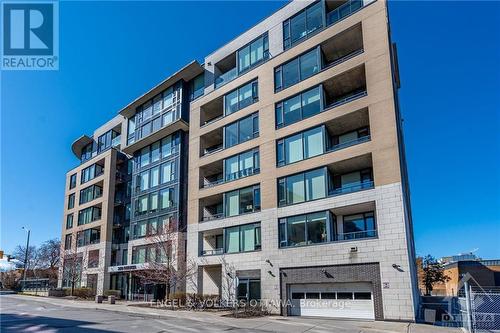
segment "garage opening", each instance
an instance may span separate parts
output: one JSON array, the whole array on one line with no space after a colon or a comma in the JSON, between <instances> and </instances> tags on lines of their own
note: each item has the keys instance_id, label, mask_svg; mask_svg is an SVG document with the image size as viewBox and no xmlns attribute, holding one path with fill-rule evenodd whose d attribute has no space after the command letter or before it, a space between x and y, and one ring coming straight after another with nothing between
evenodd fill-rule
<instances>
[{"instance_id":1,"label":"garage opening","mask_svg":"<svg viewBox=\"0 0 500 333\"><path fill-rule=\"evenodd\" d=\"M289 310L289 315L296 316L310 316L340 318L363 319L375 319L374 312L373 292L372 283L327 283L305 284L293 284L289 286L289 296L291 303Z\"/></svg>"}]
</instances>

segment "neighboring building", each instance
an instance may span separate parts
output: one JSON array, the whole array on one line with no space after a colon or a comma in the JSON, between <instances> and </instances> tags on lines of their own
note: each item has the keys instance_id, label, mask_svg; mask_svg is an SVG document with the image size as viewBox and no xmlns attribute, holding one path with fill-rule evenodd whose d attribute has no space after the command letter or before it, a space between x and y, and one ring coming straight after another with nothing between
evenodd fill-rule
<instances>
[{"instance_id":1,"label":"neighboring building","mask_svg":"<svg viewBox=\"0 0 500 333\"><path fill-rule=\"evenodd\" d=\"M239 299L273 299L270 310L285 315L303 315L400 320L414 320L419 298L417 284L407 175L400 115L397 102L398 76L395 48L390 39L386 1L294 1L205 58L205 94L191 103L190 124L188 226L188 258L198 261L197 281L187 290L205 294L217 294L227 299L234 291ZM303 299L324 299L325 309L321 304L299 305ZM348 300L352 306L341 309L332 305L339 300ZM278 301L292 301L292 306L279 306Z\"/></svg>"},{"instance_id":2,"label":"neighboring building","mask_svg":"<svg viewBox=\"0 0 500 333\"><path fill-rule=\"evenodd\" d=\"M467 277L470 285L476 290L494 291L496 292L500 291L500 260L459 260L444 265L444 274L450 278L446 283L440 283L435 286L436 293L433 290L433 295L446 296L456 296L464 293L462 279Z\"/></svg>"},{"instance_id":3,"label":"neighboring building","mask_svg":"<svg viewBox=\"0 0 500 333\"><path fill-rule=\"evenodd\" d=\"M136 273L147 268L147 261L163 261L168 256L174 267L182 268L185 262L185 250L187 182L180 182L187 177L187 137L190 95L197 91L190 91L190 81L203 72L202 67L194 61L121 110L120 114L94 132L92 136L83 136L73 143L72 150L81 161L81 165L67 173L65 208L63 222L62 245L67 262L71 263L75 260L83 266L82 273L77 285L93 288L98 295L109 289L120 290L123 297L130 299L142 299L161 298L165 297L165 285L144 285L139 280ZM65 274L64 263L59 271L59 286L70 287L72 279L70 269ZM154 238L156 233L164 228L172 230L167 239ZM169 254L158 250L157 241L169 242ZM172 291L185 289L183 285L177 285Z\"/></svg>"},{"instance_id":4,"label":"neighboring building","mask_svg":"<svg viewBox=\"0 0 500 333\"><path fill-rule=\"evenodd\" d=\"M399 84L396 50L390 39L386 1L293 1L207 57L202 67L194 61L123 109L120 114L89 137L84 136L73 144L73 151L83 161L80 166L68 172L62 244L75 244L81 255L85 270L81 285L95 285L97 294L109 289L119 289L130 299L142 297L162 298L165 286L143 286L134 275L147 268L147 261L170 258L180 267L194 262L194 279L176 288L201 294L216 294L225 299L260 299L267 302L271 311L285 315L303 315L414 321L419 301L408 185L401 119L397 96ZM176 230L171 254L151 253L150 237L144 237L168 222ZM81 180L92 165L97 170L84 185ZM96 267L88 267L88 258L97 255L100 260ZM81 191L91 200L80 201ZM68 286L62 273L60 284Z\"/></svg>"},{"instance_id":5,"label":"neighboring building","mask_svg":"<svg viewBox=\"0 0 500 333\"><path fill-rule=\"evenodd\" d=\"M440 258L439 261L442 264L447 264L455 262L464 261L477 261L482 259L478 257L475 254L471 253L464 253L462 254L448 256Z\"/></svg>"}]
</instances>

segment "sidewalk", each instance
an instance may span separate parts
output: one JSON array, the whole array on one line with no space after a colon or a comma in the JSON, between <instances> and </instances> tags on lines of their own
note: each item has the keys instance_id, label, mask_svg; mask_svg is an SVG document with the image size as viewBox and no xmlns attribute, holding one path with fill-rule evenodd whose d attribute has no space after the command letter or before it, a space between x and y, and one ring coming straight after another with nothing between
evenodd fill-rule
<instances>
[{"instance_id":1,"label":"sidewalk","mask_svg":"<svg viewBox=\"0 0 500 333\"><path fill-rule=\"evenodd\" d=\"M449 328L410 323L371 321L363 321L317 318L291 317L272 316L253 318L239 318L223 317L221 312L170 310L152 307L145 307L131 306L138 303L120 302L114 305L104 303L100 304L90 301L78 301L65 299L30 296L12 295L5 295L4 297L21 297L25 299L29 298L36 302L48 303L55 306L118 312L134 316L144 317L167 320L171 318L184 318L190 321L196 321L208 324L216 324L252 330L258 329L273 332L295 333L308 331L315 332L367 332L376 333L380 332L395 333L456 333L463 331L458 328Z\"/></svg>"}]
</instances>

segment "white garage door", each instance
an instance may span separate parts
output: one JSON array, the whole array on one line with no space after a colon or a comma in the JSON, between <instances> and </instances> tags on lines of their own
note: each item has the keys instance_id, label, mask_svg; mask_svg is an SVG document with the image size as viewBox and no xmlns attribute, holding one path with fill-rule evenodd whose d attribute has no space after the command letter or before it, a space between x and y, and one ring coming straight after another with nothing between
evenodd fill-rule
<instances>
[{"instance_id":1,"label":"white garage door","mask_svg":"<svg viewBox=\"0 0 500 333\"><path fill-rule=\"evenodd\" d=\"M295 284L290 286L289 291L292 307L291 305L290 315L301 316L313 316L343 318L364 319L374 319L374 308L372 288L371 283L332 283L330 284Z\"/></svg>"}]
</instances>

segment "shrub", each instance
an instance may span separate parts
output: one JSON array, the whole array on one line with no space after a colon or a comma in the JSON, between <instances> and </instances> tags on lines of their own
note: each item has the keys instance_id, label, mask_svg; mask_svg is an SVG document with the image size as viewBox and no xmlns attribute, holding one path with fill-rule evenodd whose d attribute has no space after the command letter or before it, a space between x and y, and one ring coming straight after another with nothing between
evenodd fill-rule
<instances>
[{"instance_id":1,"label":"shrub","mask_svg":"<svg viewBox=\"0 0 500 333\"><path fill-rule=\"evenodd\" d=\"M103 292L104 296L115 296L116 298L120 298L121 295L121 291L119 290L107 290Z\"/></svg>"},{"instance_id":2,"label":"shrub","mask_svg":"<svg viewBox=\"0 0 500 333\"><path fill-rule=\"evenodd\" d=\"M178 300L180 303L185 304L187 296L188 295L184 292L172 292L174 293L170 293L168 297L169 300Z\"/></svg>"},{"instance_id":3,"label":"shrub","mask_svg":"<svg viewBox=\"0 0 500 333\"><path fill-rule=\"evenodd\" d=\"M94 296L94 290L90 288L75 288L73 292L73 296L84 299L92 299ZM71 295L71 288L67 288L69 289L65 289L66 295Z\"/></svg>"}]
</instances>

